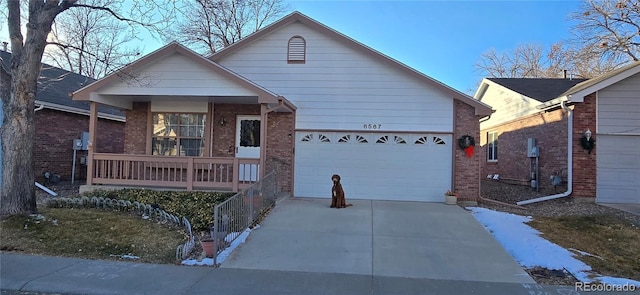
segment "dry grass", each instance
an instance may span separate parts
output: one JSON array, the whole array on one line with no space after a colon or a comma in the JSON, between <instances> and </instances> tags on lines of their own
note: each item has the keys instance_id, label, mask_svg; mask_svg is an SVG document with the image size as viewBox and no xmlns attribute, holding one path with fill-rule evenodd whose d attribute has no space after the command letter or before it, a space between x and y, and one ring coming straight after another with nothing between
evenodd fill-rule
<instances>
[{"instance_id":1,"label":"dry grass","mask_svg":"<svg viewBox=\"0 0 640 295\"><path fill-rule=\"evenodd\" d=\"M592 267L595 272L604 275L640 280L640 227L616 216L608 215L590 215L585 216L535 217L529 224L543 233L543 237L567 249L575 249L589 253L596 256L589 256L577 255L576 257Z\"/></svg>"},{"instance_id":2,"label":"dry grass","mask_svg":"<svg viewBox=\"0 0 640 295\"><path fill-rule=\"evenodd\" d=\"M44 219L28 216L14 216L0 223L0 251L15 251L33 254L74 257L93 259L107 259L116 260L121 259L119 255L132 255L141 257L135 261L155 263L175 263L175 248L185 240L185 233L177 228L142 219L138 216L117 212L89 209L43 208L39 210Z\"/></svg>"}]
</instances>

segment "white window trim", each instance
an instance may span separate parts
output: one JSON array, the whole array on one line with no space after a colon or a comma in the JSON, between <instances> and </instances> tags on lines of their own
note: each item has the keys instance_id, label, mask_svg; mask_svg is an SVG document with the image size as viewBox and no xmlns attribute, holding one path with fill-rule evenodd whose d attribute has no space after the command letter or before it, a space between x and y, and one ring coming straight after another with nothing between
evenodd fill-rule
<instances>
[{"instance_id":1,"label":"white window trim","mask_svg":"<svg viewBox=\"0 0 640 295\"><path fill-rule=\"evenodd\" d=\"M497 150L494 144L493 143L494 141L498 141L499 136L497 131L491 131L487 132L487 162L498 162L498 157ZM493 150L493 158L490 158L490 150ZM495 134L492 141L491 139L491 135Z\"/></svg>"}]
</instances>

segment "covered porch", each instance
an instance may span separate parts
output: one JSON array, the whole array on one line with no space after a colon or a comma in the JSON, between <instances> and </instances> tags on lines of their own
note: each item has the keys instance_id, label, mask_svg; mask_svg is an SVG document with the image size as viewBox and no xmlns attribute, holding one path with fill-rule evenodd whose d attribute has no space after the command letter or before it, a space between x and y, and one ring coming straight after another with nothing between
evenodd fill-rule
<instances>
[{"instance_id":1,"label":"covered porch","mask_svg":"<svg viewBox=\"0 0 640 295\"><path fill-rule=\"evenodd\" d=\"M237 191L246 188L274 169L279 171L279 183L287 184L291 182L293 166L293 142L291 138L295 117L295 106L286 99L263 88L176 43L172 43L148 55L119 71L73 93L73 100L85 100L90 102L89 148L87 162L87 186L94 188L102 186L166 188L172 189ZM98 125L97 112L100 105L108 105L125 110L126 117L124 154L107 154L94 152L98 147L106 143L96 141L96 134L102 131Z\"/></svg>"}]
</instances>

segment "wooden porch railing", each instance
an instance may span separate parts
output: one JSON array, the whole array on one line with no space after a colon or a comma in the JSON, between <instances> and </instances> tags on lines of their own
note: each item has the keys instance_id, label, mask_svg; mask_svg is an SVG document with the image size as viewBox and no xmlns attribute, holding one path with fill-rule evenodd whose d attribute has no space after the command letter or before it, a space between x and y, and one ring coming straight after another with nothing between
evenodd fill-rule
<instances>
[{"instance_id":1,"label":"wooden porch railing","mask_svg":"<svg viewBox=\"0 0 640 295\"><path fill-rule=\"evenodd\" d=\"M187 190L200 189L219 189L237 191L248 187L259 180L260 159L221 157L204 158L200 157L188 157L115 154L93 153L93 171L88 171L91 175L90 184L155 187L183 188Z\"/></svg>"}]
</instances>

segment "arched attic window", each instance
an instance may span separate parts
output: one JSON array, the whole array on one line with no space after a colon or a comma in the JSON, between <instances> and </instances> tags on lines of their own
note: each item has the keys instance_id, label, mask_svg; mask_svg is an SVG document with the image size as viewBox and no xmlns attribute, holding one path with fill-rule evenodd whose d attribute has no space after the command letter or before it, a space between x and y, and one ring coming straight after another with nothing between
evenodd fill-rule
<instances>
[{"instance_id":1,"label":"arched attic window","mask_svg":"<svg viewBox=\"0 0 640 295\"><path fill-rule=\"evenodd\" d=\"M288 63L305 63L306 55L306 42L304 38L300 36L295 36L290 38L288 44Z\"/></svg>"}]
</instances>

